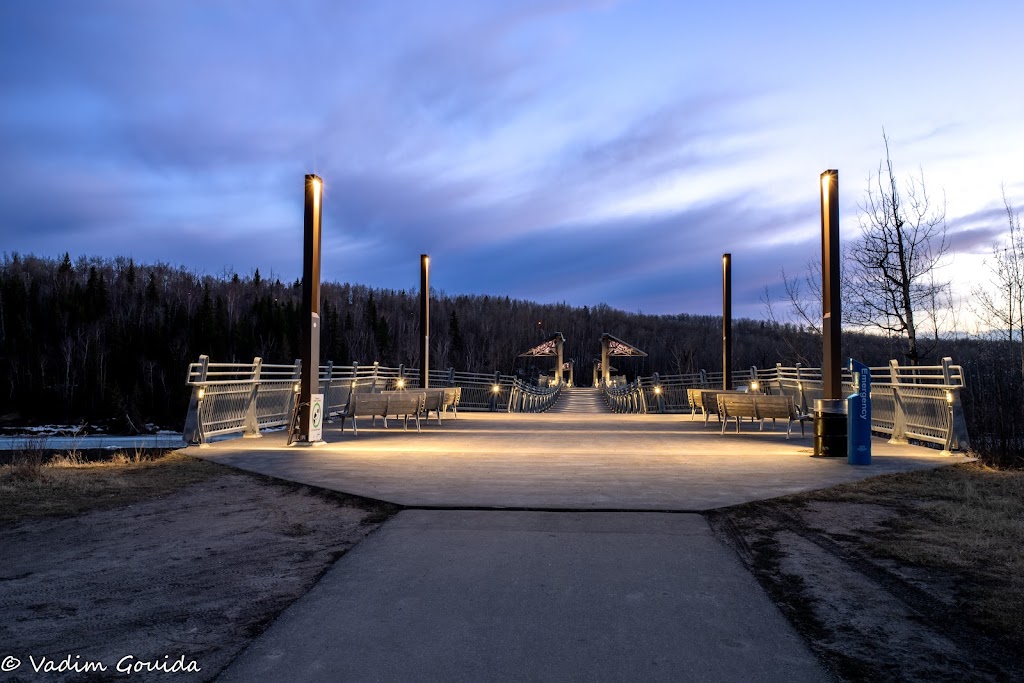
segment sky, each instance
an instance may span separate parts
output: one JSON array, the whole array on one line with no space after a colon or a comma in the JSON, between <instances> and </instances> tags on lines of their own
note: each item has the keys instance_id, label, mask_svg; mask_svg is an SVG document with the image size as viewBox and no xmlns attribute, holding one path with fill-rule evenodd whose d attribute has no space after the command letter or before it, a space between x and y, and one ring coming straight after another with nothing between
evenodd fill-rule
<instances>
[{"instance_id":1,"label":"sky","mask_svg":"<svg viewBox=\"0 0 1024 683\"><path fill-rule=\"evenodd\" d=\"M819 173L838 168L843 240L855 239L867 181L884 155L884 128L898 176L923 173L930 193L944 206L955 253L945 270L963 298L985 275L983 259L1007 227L1001 192L1024 207L1024 92L1018 78L1024 2L732 2L524 0L373 0L35 0L0 3L0 252L45 255L130 256L140 262L164 262L211 274L259 272L289 281L301 276L303 177L310 172L324 178L322 279L415 290L421 253L431 254L431 286L451 294L474 293L665 314L721 312L721 254L733 254L733 315L764 318L763 291L781 292L781 270L798 275L820 250Z\"/></svg>"}]
</instances>

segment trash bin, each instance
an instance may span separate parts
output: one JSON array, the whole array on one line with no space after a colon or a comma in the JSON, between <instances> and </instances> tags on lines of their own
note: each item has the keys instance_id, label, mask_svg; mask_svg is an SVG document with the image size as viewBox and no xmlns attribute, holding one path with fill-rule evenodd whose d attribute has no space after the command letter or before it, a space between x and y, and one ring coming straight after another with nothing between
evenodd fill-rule
<instances>
[{"instance_id":1,"label":"trash bin","mask_svg":"<svg viewBox=\"0 0 1024 683\"><path fill-rule=\"evenodd\" d=\"M847 457L847 432L846 399L815 399L813 411L814 435L814 456L823 457Z\"/></svg>"}]
</instances>

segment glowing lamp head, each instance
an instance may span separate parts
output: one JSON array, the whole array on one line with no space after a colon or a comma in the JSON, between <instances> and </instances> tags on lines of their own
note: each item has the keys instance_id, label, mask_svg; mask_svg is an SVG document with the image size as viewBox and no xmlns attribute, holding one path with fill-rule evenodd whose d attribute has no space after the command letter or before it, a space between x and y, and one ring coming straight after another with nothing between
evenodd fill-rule
<instances>
[{"instance_id":1,"label":"glowing lamp head","mask_svg":"<svg viewBox=\"0 0 1024 683\"><path fill-rule=\"evenodd\" d=\"M404 389L406 385L405 379L403 378L399 378L396 383L397 388L400 389Z\"/></svg>"},{"instance_id":2,"label":"glowing lamp head","mask_svg":"<svg viewBox=\"0 0 1024 683\"><path fill-rule=\"evenodd\" d=\"M203 399L205 395L205 388L201 387L198 389L197 396L199 400Z\"/></svg>"},{"instance_id":3,"label":"glowing lamp head","mask_svg":"<svg viewBox=\"0 0 1024 683\"><path fill-rule=\"evenodd\" d=\"M499 393L501 389L500 385L496 384L493 384L491 388L492 393L496 393L495 394Z\"/></svg>"},{"instance_id":4,"label":"glowing lamp head","mask_svg":"<svg viewBox=\"0 0 1024 683\"><path fill-rule=\"evenodd\" d=\"M753 391L758 391L759 389L759 382L755 380L750 383L750 389Z\"/></svg>"},{"instance_id":5,"label":"glowing lamp head","mask_svg":"<svg viewBox=\"0 0 1024 683\"><path fill-rule=\"evenodd\" d=\"M662 387L658 386L655 386L654 388L654 392L656 395L660 395L662 392Z\"/></svg>"},{"instance_id":6,"label":"glowing lamp head","mask_svg":"<svg viewBox=\"0 0 1024 683\"><path fill-rule=\"evenodd\" d=\"M946 391L945 394L945 398L947 402L951 404L953 401L953 393L950 391Z\"/></svg>"},{"instance_id":7,"label":"glowing lamp head","mask_svg":"<svg viewBox=\"0 0 1024 683\"><path fill-rule=\"evenodd\" d=\"M293 393L298 394L300 391L300 383L296 381L293 385L292 390L293 388Z\"/></svg>"}]
</instances>

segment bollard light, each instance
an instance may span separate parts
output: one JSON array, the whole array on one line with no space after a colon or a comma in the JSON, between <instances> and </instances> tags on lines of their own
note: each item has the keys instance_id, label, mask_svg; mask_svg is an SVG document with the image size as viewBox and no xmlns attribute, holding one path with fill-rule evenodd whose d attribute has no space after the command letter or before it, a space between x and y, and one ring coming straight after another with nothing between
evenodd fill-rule
<instances>
[{"instance_id":1,"label":"bollard light","mask_svg":"<svg viewBox=\"0 0 1024 683\"><path fill-rule=\"evenodd\" d=\"M654 392L656 395L660 395L662 392L662 388L659 386L655 386L654 388Z\"/></svg>"},{"instance_id":2,"label":"bollard light","mask_svg":"<svg viewBox=\"0 0 1024 683\"><path fill-rule=\"evenodd\" d=\"M204 398L205 394L205 388L199 388L197 394L198 399L202 400Z\"/></svg>"},{"instance_id":3,"label":"bollard light","mask_svg":"<svg viewBox=\"0 0 1024 683\"><path fill-rule=\"evenodd\" d=\"M750 391L755 392L759 391L759 382L755 380L750 382Z\"/></svg>"},{"instance_id":4,"label":"bollard light","mask_svg":"<svg viewBox=\"0 0 1024 683\"><path fill-rule=\"evenodd\" d=\"M945 398L947 402L948 403L952 404L953 402L953 393L950 391L946 391L945 394Z\"/></svg>"},{"instance_id":5,"label":"bollard light","mask_svg":"<svg viewBox=\"0 0 1024 683\"><path fill-rule=\"evenodd\" d=\"M397 388L400 389L404 389L405 387L405 379L403 378L399 378L396 383Z\"/></svg>"},{"instance_id":6,"label":"bollard light","mask_svg":"<svg viewBox=\"0 0 1024 683\"><path fill-rule=\"evenodd\" d=\"M301 383L297 382L293 384L293 393L299 394L301 387Z\"/></svg>"},{"instance_id":7,"label":"bollard light","mask_svg":"<svg viewBox=\"0 0 1024 683\"><path fill-rule=\"evenodd\" d=\"M493 384L491 388L492 393L497 394L500 392L500 385L496 384Z\"/></svg>"}]
</instances>

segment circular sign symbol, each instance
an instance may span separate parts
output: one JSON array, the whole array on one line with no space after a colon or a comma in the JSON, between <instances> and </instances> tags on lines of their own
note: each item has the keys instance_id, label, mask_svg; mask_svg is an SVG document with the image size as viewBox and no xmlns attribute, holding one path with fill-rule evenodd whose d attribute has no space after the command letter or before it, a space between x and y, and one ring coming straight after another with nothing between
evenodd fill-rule
<instances>
[{"instance_id":1,"label":"circular sign symbol","mask_svg":"<svg viewBox=\"0 0 1024 683\"><path fill-rule=\"evenodd\" d=\"M312 413L312 424L313 428L319 428L321 424L322 418L322 403L317 402L313 404Z\"/></svg>"}]
</instances>

